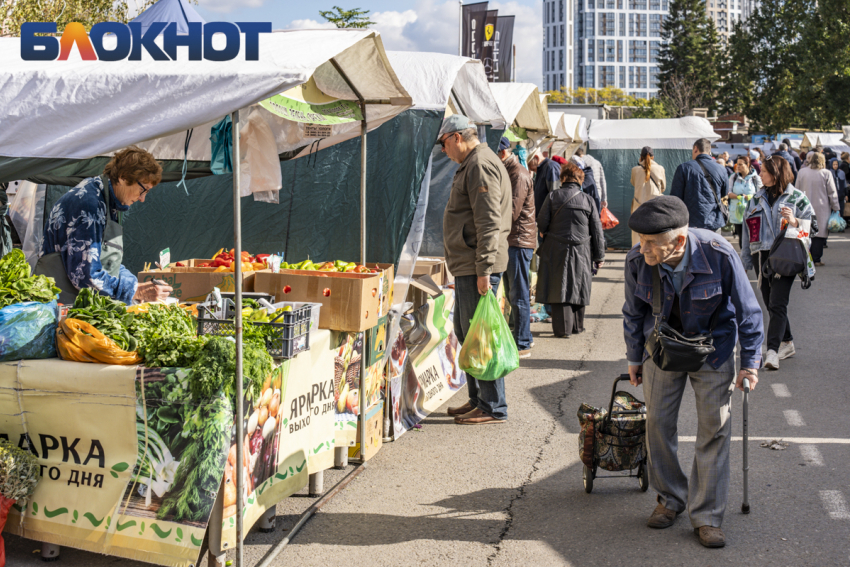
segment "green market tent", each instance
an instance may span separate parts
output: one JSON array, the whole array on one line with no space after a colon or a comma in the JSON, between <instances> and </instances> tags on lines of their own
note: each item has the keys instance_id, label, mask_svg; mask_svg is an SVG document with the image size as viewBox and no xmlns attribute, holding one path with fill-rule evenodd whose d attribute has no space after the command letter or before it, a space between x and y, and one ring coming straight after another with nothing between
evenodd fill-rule
<instances>
[{"instance_id":1,"label":"green market tent","mask_svg":"<svg viewBox=\"0 0 850 567\"><path fill-rule=\"evenodd\" d=\"M708 120L698 117L686 117L673 119L592 120L589 129L589 154L599 160L604 169L607 183L608 207L619 221L619 225L605 233L607 246L626 250L631 247L631 234L628 225L634 191L631 182L631 170L638 163L642 146L651 146L654 151L655 161L665 168L668 188L679 165L691 159L693 142L703 137L711 141L719 139Z\"/></svg>"}]
</instances>

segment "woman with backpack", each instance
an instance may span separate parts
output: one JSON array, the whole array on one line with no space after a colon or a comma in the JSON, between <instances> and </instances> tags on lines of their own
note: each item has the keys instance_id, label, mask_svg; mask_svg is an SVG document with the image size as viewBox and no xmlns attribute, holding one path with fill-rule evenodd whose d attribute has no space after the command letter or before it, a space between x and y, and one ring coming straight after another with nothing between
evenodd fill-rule
<instances>
[{"instance_id":1,"label":"woman with backpack","mask_svg":"<svg viewBox=\"0 0 850 567\"><path fill-rule=\"evenodd\" d=\"M729 200L730 211L737 206L745 207L745 205L738 205L738 201L746 201L760 189L763 184L759 174L751 166L749 155L738 155L735 162L734 172L729 178L727 185L727 196ZM743 219L735 215L731 215L730 220L733 224L738 240L739 248L742 244L742 233Z\"/></svg>"},{"instance_id":2,"label":"woman with backpack","mask_svg":"<svg viewBox=\"0 0 850 567\"><path fill-rule=\"evenodd\" d=\"M751 199L744 214L744 226L741 253L741 259L745 268L755 270L763 299L769 313L769 324L767 328L767 353L764 360L764 369L779 370L779 360L792 357L796 353L787 312L791 289L797 276L769 276L763 273L771 248L786 224L790 227L798 227L801 221L814 219L814 209L806 196L792 185L793 175L788 161L779 156L769 156L762 164L761 178L763 185Z\"/></svg>"}]
</instances>

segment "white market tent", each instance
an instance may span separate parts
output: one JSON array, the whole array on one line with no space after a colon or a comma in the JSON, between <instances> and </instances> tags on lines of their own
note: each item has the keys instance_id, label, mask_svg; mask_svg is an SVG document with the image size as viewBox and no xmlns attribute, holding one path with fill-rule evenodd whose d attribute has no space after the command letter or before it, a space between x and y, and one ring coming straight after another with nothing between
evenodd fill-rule
<instances>
[{"instance_id":1,"label":"white market tent","mask_svg":"<svg viewBox=\"0 0 850 567\"><path fill-rule=\"evenodd\" d=\"M606 231L606 241L610 247L628 249L632 243L628 224L634 192L631 182L631 169L638 164L641 149L645 146L653 147L654 161L665 168L668 188L679 165L692 158L692 148L695 141L703 137L711 141L719 139L707 119L699 117L686 117L675 119L592 120L589 129L589 153L600 161L604 169L607 181L608 207L620 222L615 228Z\"/></svg>"},{"instance_id":2,"label":"white market tent","mask_svg":"<svg viewBox=\"0 0 850 567\"><path fill-rule=\"evenodd\" d=\"M64 160L86 160L146 140L155 140L146 145L160 158L173 150L167 140L156 140L176 134L183 143L185 131L211 125L230 114L233 120L233 155L240 156L240 111L278 94L311 82L324 96L358 102L365 110L363 120L334 125L332 135L322 143L326 146L361 135L361 261L365 262L366 131L408 108L411 100L390 66L378 34L367 30L320 30L260 34L258 61L244 61L244 51L233 61L154 62L146 54L142 61L124 61L119 64L73 58L61 63L22 61L19 38L0 38L0 114L4 122L0 134L0 181L15 180L54 168ZM272 126L278 150L296 150L311 142L302 122L287 122L269 113L265 120ZM242 360L242 267L237 263L234 275L236 303L236 399L243 399ZM233 217L235 254L241 251L240 159L233 159ZM237 470L242 470L244 410L240 402L237 406ZM237 567L243 566L243 514L236 514ZM190 146L189 159L209 159L209 141ZM237 475L237 509L243 508L243 475ZM361 446L365 446L365 396L361 397ZM199 138L209 138L206 131Z\"/></svg>"},{"instance_id":3,"label":"white market tent","mask_svg":"<svg viewBox=\"0 0 850 567\"><path fill-rule=\"evenodd\" d=\"M365 30L314 30L278 32L260 35L258 61L244 61L244 49L234 61L174 61L164 64L153 60L145 53L142 61L123 61L117 64L71 58L63 63L20 60L20 38L0 38L0 114L4 119L0 135L0 181L27 177L33 170L33 160L50 160L45 166L56 167L56 159L86 159L110 153L134 143L150 141L142 145L160 159L183 159L187 131L194 128L204 132L232 111L246 108L310 81L327 97L352 101L382 102L366 106L366 122L371 130L409 107L410 101L387 60L379 35ZM264 117L274 133L278 154L304 148L299 155L309 154L309 145L320 138L307 136L305 123L289 121L264 110ZM360 121L334 125L332 135L321 140L322 148L360 135ZM189 160L210 160L209 135L193 135L187 155Z\"/></svg>"},{"instance_id":4,"label":"white market tent","mask_svg":"<svg viewBox=\"0 0 850 567\"><path fill-rule=\"evenodd\" d=\"M844 126L842 127L843 131L843 137L842 139L844 143L849 144L850 144L850 126Z\"/></svg>"},{"instance_id":5,"label":"white market tent","mask_svg":"<svg viewBox=\"0 0 850 567\"><path fill-rule=\"evenodd\" d=\"M572 114L568 114L561 112L548 112L553 136L549 150L549 156L559 155L568 159L572 156L576 149L583 143L587 141L587 119L579 115Z\"/></svg>"},{"instance_id":6,"label":"white market tent","mask_svg":"<svg viewBox=\"0 0 850 567\"><path fill-rule=\"evenodd\" d=\"M509 128L517 133L519 129L524 130L532 142L532 147L550 133L550 125L546 101L542 100L536 85L527 83L491 83L490 87Z\"/></svg>"},{"instance_id":7,"label":"white market tent","mask_svg":"<svg viewBox=\"0 0 850 567\"><path fill-rule=\"evenodd\" d=\"M836 132L806 132L799 148L806 151L818 147L828 147L839 154L842 152L850 152L850 147L845 139L845 134Z\"/></svg>"},{"instance_id":8,"label":"white market tent","mask_svg":"<svg viewBox=\"0 0 850 567\"><path fill-rule=\"evenodd\" d=\"M708 120L704 118L692 116L674 119L595 120L591 122L589 130L590 149L639 149L646 145L656 149L682 149L691 150L693 144L697 139L705 138L711 141L719 139Z\"/></svg>"}]
</instances>

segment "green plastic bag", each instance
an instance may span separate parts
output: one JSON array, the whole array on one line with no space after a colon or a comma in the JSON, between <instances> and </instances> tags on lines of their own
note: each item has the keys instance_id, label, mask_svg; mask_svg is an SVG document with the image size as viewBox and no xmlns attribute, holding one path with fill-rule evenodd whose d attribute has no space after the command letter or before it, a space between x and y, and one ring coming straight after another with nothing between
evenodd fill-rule
<instances>
[{"instance_id":1,"label":"green plastic bag","mask_svg":"<svg viewBox=\"0 0 850 567\"><path fill-rule=\"evenodd\" d=\"M459 356L459 366L463 371L480 380L493 381L503 377L519 367L518 351L509 327L499 308L497 300L493 293L488 293L480 298Z\"/></svg>"}]
</instances>

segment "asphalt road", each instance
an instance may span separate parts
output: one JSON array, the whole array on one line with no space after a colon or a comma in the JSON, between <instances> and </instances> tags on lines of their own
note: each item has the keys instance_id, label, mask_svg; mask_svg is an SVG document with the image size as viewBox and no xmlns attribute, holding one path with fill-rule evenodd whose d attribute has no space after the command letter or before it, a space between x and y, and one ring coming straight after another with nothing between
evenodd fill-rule
<instances>
[{"instance_id":1,"label":"asphalt road","mask_svg":"<svg viewBox=\"0 0 850 567\"><path fill-rule=\"evenodd\" d=\"M592 495L583 492L577 446L577 410L582 401L598 406L607 404L613 379L625 369L621 316L624 253L611 253L595 281L584 334L568 339L555 339L548 324L533 325L536 345L532 357L506 380L510 419L505 425L458 426L441 411L429 417L421 428L384 447L364 472L319 512L276 560L275 565L366 565L371 566L452 565L475 566L553 565L824 566L850 564L850 422L841 409L850 397L847 375L850 310L850 237L833 236L811 290L793 289L789 311L798 355L782 362L779 372L762 371L757 389L750 395L750 515L741 514L742 483L741 394L733 396L732 480L724 525L728 546L713 551L700 546L685 514L668 530L651 530L644 525L656 502L652 490L641 493L636 479L597 479ZM246 549L247 565L255 565L314 500L303 495L290 498L278 505L278 529L272 534L249 533ZM690 470L696 422L692 389L687 389L680 416L680 459L686 472ZM9 566L38 566L37 543L5 535ZM144 565L64 548L61 562L68 565ZM763 449L761 442L776 439L789 443L784 450ZM327 471L324 488L330 488L345 471ZM626 384L623 388L643 399L643 392ZM464 391L446 405L463 404Z\"/></svg>"}]
</instances>

